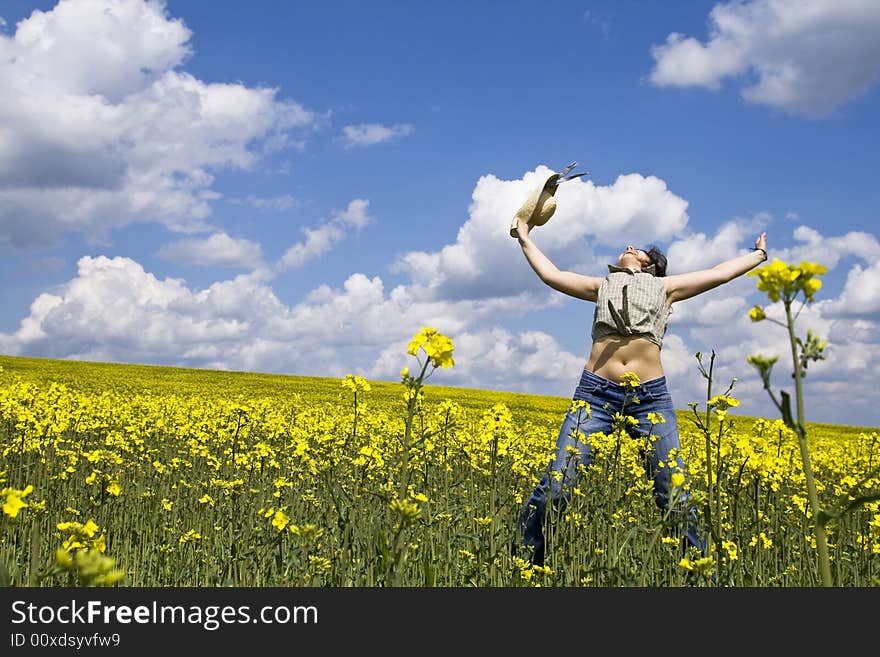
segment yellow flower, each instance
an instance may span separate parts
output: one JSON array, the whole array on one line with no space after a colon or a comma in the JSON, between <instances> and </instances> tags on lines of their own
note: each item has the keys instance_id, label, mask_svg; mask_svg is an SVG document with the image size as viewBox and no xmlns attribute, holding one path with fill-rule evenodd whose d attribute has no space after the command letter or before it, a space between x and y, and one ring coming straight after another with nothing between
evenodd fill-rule
<instances>
[{"instance_id":1,"label":"yellow flower","mask_svg":"<svg viewBox=\"0 0 880 657\"><path fill-rule=\"evenodd\" d=\"M302 526L292 525L288 527L289 531L306 541L315 541L319 539L323 536L324 530L310 523Z\"/></svg>"},{"instance_id":2,"label":"yellow flower","mask_svg":"<svg viewBox=\"0 0 880 657\"><path fill-rule=\"evenodd\" d=\"M636 426L640 423L635 417L628 415L624 415L618 412L615 412L612 421L615 426L625 426L627 425Z\"/></svg>"},{"instance_id":3,"label":"yellow flower","mask_svg":"<svg viewBox=\"0 0 880 657\"><path fill-rule=\"evenodd\" d=\"M626 371L621 377L620 385L628 389L634 389L641 385L640 378L636 373L631 371Z\"/></svg>"},{"instance_id":4,"label":"yellow flower","mask_svg":"<svg viewBox=\"0 0 880 657\"><path fill-rule=\"evenodd\" d=\"M747 275L759 277L758 290L766 293L772 302L776 302L782 299L787 303L791 302L799 292L803 293L808 303L813 301L813 296L821 287L821 282L814 277L824 275L827 271L827 266L803 261L797 266L783 262L774 258L773 262L751 271Z\"/></svg>"},{"instance_id":5,"label":"yellow flower","mask_svg":"<svg viewBox=\"0 0 880 657\"><path fill-rule=\"evenodd\" d=\"M279 509L274 514L271 523L278 531L282 531L286 528L290 521L289 516L283 511Z\"/></svg>"},{"instance_id":6,"label":"yellow flower","mask_svg":"<svg viewBox=\"0 0 880 657\"><path fill-rule=\"evenodd\" d=\"M179 539L179 543L182 544L190 542L199 540L202 538L201 534L192 529L181 535Z\"/></svg>"},{"instance_id":7,"label":"yellow flower","mask_svg":"<svg viewBox=\"0 0 880 657\"><path fill-rule=\"evenodd\" d=\"M682 486L684 484L685 478L682 473L677 472L672 474L671 479L672 486L677 488Z\"/></svg>"},{"instance_id":8,"label":"yellow flower","mask_svg":"<svg viewBox=\"0 0 880 657\"><path fill-rule=\"evenodd\" d=\"M754 536L750 539L749 546L752 547L758 546L764 549L768 549L772 548L773 544L772 539L767 536L764 532L760 532L758 536Z\"/></svg>"},{"instance_id":9,"label":"yellow flower","mask_svg":"<svg viewBox=\"0 0 880 657\"><path fill-rule=\"evenodd\" d=\"M759 305L755 305L752 309L749 310L749 315L750 319L754 322L758 322L766 319L766 315L763 308Z\"/></svg>"},{"instance_id":10,"label":"yellow flower","mask_svg":"<svg viewBox=\"0 0 880 657\"><path fill-rule=\"evenodd\" d=\"M452 356L454 347L451 339L440 333L434 327L422 327L415 335L408 346L407 353L415 356L421 348L435 367L447 368L455 365Z\"/></svg>"},{"instance_id":11,"label":"yellow flower","mask_svg":"<svg viewBox=\"0 0 880 657\"><path fill-rule=\"evenodd\" d=\"M710 577L715 563L713 557L703 557L694 562L693 566L695 571L707 578Z\"/></svg>"},{"instance_id":12,"label":"yellow flower","mask_svg":"<svg viewBox=\"0 0 880 657\"><path fill-rule=\"evenodd\" d=\"M107 485L106 490L107 492L114 496L118 496L122 492L122 488L120 484L116 481L112 481Z\"/></svg>"},{"instance_id":13,"label":"yellow flower","mask_svg":"<svg viewBox=\"0 0 880 657\"><path fill-rule=\"evenodd\" d=\"M172 507L173 503L172 501L167 499L168 498L164 498L160 501L163 507L166 511L170 511Z\"/></svg>"},{"instance_id":14,"label":"yellow flower","mask_svg":"<svg viewBox=\"0 0 880 657\"><path fill-rule=\"evenodd\" d=\"M71 557L69 552L63 548L60 547L56 549L56 565L64 570L68 570L73 567L73 561Z\"/></svg>"},{"instance_id":15,"label":"yellow flower","mask_svg":"<svg viewBox=\"0 0 880 657\"><path fill-rule=\"evenodd\" d=\"M28 485L25 489L21 490L10 488L6 488L0 491L0 497L5 497L5 501L2 507L4 514L12 518L16 518L21 510L29 505L22 500L33 491L33 485Z\"/></svg>"},{"instance_id":16,"label":"yellow flower","mask_svg":"<svg viewBox=\"0 0 880 657\"><path fill-rule=\"evenodd\" d=\"M727 410L730 407L737 407L741 403L736 399L728 395L717 395L708 400L707 405L711 408L716 408L721 411Z\"/></svg>"},{"instance_id":17,"label":"yellow flower","mask_svg":"<svg viewBox=\"0 0 880 657\"><path fill-rule=\"evenodd\" d=\"M91 519L89 519L86 524L82 527L82 531L87 537L92 538L95 534L99 528L97 524Z\"/></svg>"},{"instance_id":18,"label":"yellow flower","mask_svg":"<svg viewBox=\"0 0 880 657\"><path fill-rule=\"evenodd\" d=\"M72 556L66 549L60 548L56 551L56 564L60 569L74 572L82 586L111 586L121 581L125 574L123 570L115 569L115 560L104 555L96 549L76 549Z\"/></svg>"},{"instance_id":19,"label":"yellow flower","mask_svg":"<svg viewBox=\"0 0 880 657\"><path fill-rule=\"evenodd\" d=\"M734 561L738 559L738 549L736 543L729 541L722 541L722 547L727 553L729 561Z\"/></svg>"},{"instance_id":20,"label":"yellow flower","mask_svg":"<svg viewBox=\"0 0 880 657\"><path fill-rule=\"evenodd\" d=\"M402 525L408 525L415 524L421 516L421 510L419 506L413 502L406 500L394 499L390 506L391 510L399 514Z\"/></svg>"},{"instance_id":21,"label":"yellow flower","mask_svg":"<svg viewBox=\"0 0 880 657\"><path fill-rule=\"evenodd\" d=\"M99 528L91 518L84 525L75 521L59 523L56 526L59 531L68 534L62 545L65 550L69 550L81 548L91 548L103 552L105 548L105 537L103 534L96 539L94 538Z\"/></svg>"},{"instance_id":22,"label":"yellow flower","mask_svg":"<svg viewBox=\"0 0 880 657\"><path fill-rule=\"evenodd\" d=\"M367 392L371 390L371 387L365 378L347 373L346 378L341 381L343 387L347 388L355 392Z\"/></svg>"},{"instance_id":23,"label":"yellow flower","mask_svg":"<svg viewBox=\"0 0 880 657\"><path fill-rule=\"evenodd\" d=\"M662 414L653 412L649 412L647 415L648 420L653 425L665 423L666 421Z\"/></svg>"},{"instance_id":24,"label":"yellow flower","mask_svg":"<svg viewBox=\"0 0 880 657\"><path fill-rule=\"evenodd\" d=\"M332 565L331 561L324 557L320 557L313 555L308 555L309 564L313 571L318 574L322 574L327 572L331 569Z\"/></svg>"},{"instance_id":25,"label":"yellow flower","mask_svg":"<svg viewBox=\"0 0 880 657\"><path fill-rule=\"evenodd\" d=\"M101 536L96 539L92 541L92 549L102 553L106 551L106 535L101 533Z\"/></svg>"}]
</instances>

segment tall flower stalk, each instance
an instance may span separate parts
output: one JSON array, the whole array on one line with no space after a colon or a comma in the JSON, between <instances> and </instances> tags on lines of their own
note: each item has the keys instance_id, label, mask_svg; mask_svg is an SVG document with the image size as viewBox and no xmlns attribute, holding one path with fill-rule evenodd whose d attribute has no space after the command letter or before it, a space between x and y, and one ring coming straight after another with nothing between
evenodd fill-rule
<instances>
[{"instance_id":1,"label":"tall flower stalk","mask_svg":"<svg viewBox=\"0 0 880 657\"><path fill-rule=\"evenodd\" d=\"M813 520L813 529L816 542L821 577L824 586L834 586L831 570L825 525L831 517L820 507L817 489L812 470L804 414L803 381L809 362L824 359L824 350L827 344L808 331L804 341L795 334L795 323L800 313L807 304L812 303L814 294L821 288L822 282L817 277L827 273L827 266L804 261L797 265L788 264L775 258L772 263L751 271L747 275L759 277L757 289L766 293L772 303L782 302L784 309L784 322L768 317L763 307L757 304L748 313L753 322L768 321L779 325L787 331L791 349L795 390L796 418L792 415L790 395L782 390L778 399L770 385L771 370L778 357L769 358L751 354L747 359L759 372L765 389L786 423L798 436L800 450ZM800 305L795 312L793 306L800 297Z\"/></svg>"},{"instance_id":2,"label":"tall flower stalk","mask_svg":"<svg viewBox=\"0 0 880 657\"><path fill-rule=\"evenodd\" d=\"M402 382L406 387L405 399L407 403L398 494L397 498L392 501L391 508L397 518L397 524L393 535L386 579L393 585L399 581L400 568L406 556L403 548L404 530L418 522L422 511L415 500L407 499L410 492L409 469L409 455L412 445L413 421L422 399L422 390L425 380L438 368L447 368L454 365L452 354L454 349L452 340L432 327L422 327L408 344L407 353L415 357L419 365L419 373L415 376L411 375L408 368L403 368L400 373Z\"/></svg>"},{"instance_id":3,"label":"tall flower stalk","mask_svg":"<svg viewBox=\"0 0 880 657\"><path fill-rule=\"evenodd\" d=\"M697 402L688 404L694 415L693 422L705 437L706 485L707 498L705 509L706 524L709 530L707 538L706 553L711 554L713 550L713 543L720 545L722 541L721 484L722 471L721 450L726 428L725 421L728 408L739 405L739 401L730 396L737 379L733 378L724 393L720 395L713 395L714 365L716 355L713 348L710 357L708 369L703 364L701 351L695 354L701 375L707 380L706 410L703 416L697 413ZM712 420L714 414L720 420L715 446L716 454L713 462ZM713 474L713 466L717 470Z\"/></svg>"},{"instance_id":4,"label":"tall flower stalk","mask_svg":"<svg viewBox=\"0 0 880 657\"><path fill-rule=\"evenodd\" d=\"M406 387L407 411L403 444L403 462L400 480L400 497L403 498L407 493L409 482L408 463L409 451L412 444L412 430L414 417L421 400L424 381L438 368L447 368L455 365L452 356L454 347L451 339L441 334L434 327L422 327L408 344L407 353L415 357L419 365L419 373L415 376L411 375L408 368L401 369L401 381ZM422 363L422 352L426 358Z\"/></svg>"}]
</instances>

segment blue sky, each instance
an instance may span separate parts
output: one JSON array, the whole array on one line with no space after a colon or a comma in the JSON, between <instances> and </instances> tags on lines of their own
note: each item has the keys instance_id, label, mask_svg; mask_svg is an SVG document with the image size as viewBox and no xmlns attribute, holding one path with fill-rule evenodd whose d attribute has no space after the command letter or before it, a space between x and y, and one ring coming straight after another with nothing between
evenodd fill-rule
<instances>
[{"instance_id":1,"label":"blue sky","mask_svg":"<svg viewBox=\"0 0 880 657\"><path fill-rule=\"evenodd\" d=\"M446 385L569 396L588 352L593 305L563 296L539 282L507 232L511 217L540 177L575 160L590 174L559 189L557 213L532 239L561 268L599 276L627 243L656 244L669 254L670 273L706 268L745 251L765 229L771 258L817 261L829 267L822 290L799 317L799 328L828 338L827 360L810 365L807 381L807 420L878 427L875 385L880 369L880 242L876 228L880 51L880 6L875 0L708 2L248 2L77 0L35 2L3 0L0 11L0 190L0 354L343 377L347 372L390 382L412 361L404 347L418 327L432 325L454 339L456 366L431 378ZM745 277L674 307L663 349L664 366L677 407L706 398L694 353L715 351L718 387L734 378L743 414L777 416L745 356L779 354L773 383L791 388L788 338L778 326L749 322L747 309L762 301L752 277Z\"/></svg>"}]
</instances>

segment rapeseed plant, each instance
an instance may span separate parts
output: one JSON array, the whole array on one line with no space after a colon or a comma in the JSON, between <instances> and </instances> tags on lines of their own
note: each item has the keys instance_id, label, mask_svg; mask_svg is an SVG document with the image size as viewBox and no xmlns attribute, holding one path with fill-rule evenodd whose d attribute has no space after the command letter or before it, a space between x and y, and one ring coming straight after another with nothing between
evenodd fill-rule
<instances>
[{"instance_id":1,"label":"rapeseed plant","mask_svg":"<svg viewBox=\"0 0 880 657\"><path fill-rule=\"evenodd\" d=\"M568 490L571 502L557 520L553 560L542 570L521 564L504 548L526 489L553 453L559 417L569 410L589 414L589 406L564 399L425 386L426 375L452 358L439 335L424 333L434 359L422 347L400 381L414 385L426 363L418 394L401 404L401 383L368 382L371 389L358 391L357 431L353 432L352 393L338 378L319 379L23 359L0 356L2 366L11 361L0 381L0 507L14 490L18 514L0 513L0 556L13 586L66 582L71 571L55 571L58 546L72 538L66 557L73 564L76 550L97 550L127 565L125 583L135 586L462 586L671 586L686 581L679 560L712 557L718 580L691 577L713 585L812 586L816 550L796 431L780 420L735 418L731 393L715 399L711 408L713 521L721 538L707 554L681 553L680 540L658 518L643 465L650 439L618 433L573 436L580 443L589 443L594 457ZM864 501L876 490L880 445L877 429L810 427L816 455L813 466L824 496L861 505L829 521L828 545L841 586L872 584L877 576L880 532L878 501ZM673 496L689 490L693 504L707 505L707 459L701 455L701 433L685 429L680 433L688 474L672 473ZM623 411L619 422L647 434L664 419L659 414L634 427ZM763 533L773 546L749 542ZM33 501L36 491L52 491L45 500ZM119 496L107 489L118 482Z\"/></svg>"}]
</instances>

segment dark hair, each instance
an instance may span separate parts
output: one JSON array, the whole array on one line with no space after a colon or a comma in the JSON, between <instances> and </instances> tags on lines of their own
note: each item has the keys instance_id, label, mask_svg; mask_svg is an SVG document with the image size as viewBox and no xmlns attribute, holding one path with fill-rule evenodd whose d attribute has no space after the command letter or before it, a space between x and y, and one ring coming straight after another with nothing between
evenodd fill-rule
<instances>
[{"instance_id":1,"label":"dark hair","mask_svg":"<svg viewBox=\"0 0 880 657\"><path fill-rule=\"evenodd\" d=\"M659 250L656 246L652 245L643 249L647 254L655 267L655 275L659 277L665 277L667 266L667 259L663 252Z\"/></svg>"}]
</instances>

